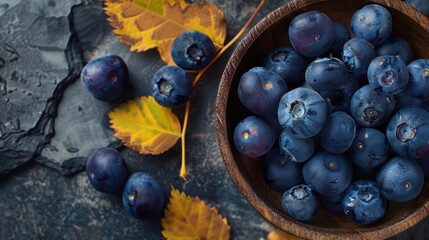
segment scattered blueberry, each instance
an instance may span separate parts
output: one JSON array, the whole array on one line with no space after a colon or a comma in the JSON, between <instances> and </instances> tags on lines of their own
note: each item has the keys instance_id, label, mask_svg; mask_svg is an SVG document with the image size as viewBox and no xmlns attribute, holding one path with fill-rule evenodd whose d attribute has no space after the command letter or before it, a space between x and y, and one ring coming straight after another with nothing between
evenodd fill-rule
<instances>
[{"instance_id":1,"label":"scattered blueberry","mask_svg":"<svg viewBox=\"0 0 429 240\"><path fill-rule=\"evenodd\" d=\"M192 80L186 71L176 66L163 66L155 73L152 79L152 86L151 84L152 95L157 102L158 103L163 106L171 108L174 108L182 106L188 101L192 94Z\"/></svg>"},{"instance_id":2,"label":"scattered blueberry","mask_svg":"<svg viewBox=\"0 0 429 240\"><path fill-rule=\"evenodd\" d=\"M353 95L351 99L350 106L350 112L357 124L367 127L375 127L380 126L387 122L393 112L395 105L395 101L393 95L383 92L378 92L374 91L370 85L365 85L357 90Z\"/></svg>"},{"instance_id":3,"label":"scattered blueberry","mask_svg":"<svg viewBox=\"0 0 429 240\"><path fill-rule=\"evenodd\" d=\"M380 220L384 215L386 211L387 207L386 199L383 196L379 188L375 182L366 180L357 180L359 181L352 182L349 187L345 191L343 199L342 204L344 211L349 218L355 222L362 225L366 225L374 223Z\"/></svg>"},{"instance_id":4,"label":"scattered blueberry","mask_svg":"<svg viewBox=\"0 0 429 240\"><path fill-rule=\"evenodd\" d=\"M289 155L285 154L281 154L281 150L277 147L270 150L264 158L264 176L266 181L271 188L282 193L291 187L300 183L303 181L302 174L302 164L294 162Z\"/></svg>"},{"instance_id":5,"label":"scattered blueberry","mask_svg":"<svg viewBox=\"0 0 429 240\"><path fill-rule=\"evenodd\" d=\"M374 4L368 4L354 13L351 19L350 27L353 38L354 37L364 38L374 45L378 45L382 43L387 40L390 36L392 31L392 19L390 14L388 10L380 5Z\"/></svg>"},{"instance_id":6,"label":"scattered blueberry","mask_svg":"<svg viewBox=\"0 0 429 240\"><path fill-rule=\"evenodd\" d=\"M375 129L371 128L363 128L358 130L357 135L353 142L352 146L350 149L350 155L352 162L361 168L366 169L373 169L378 167L386 161L388 157L389 153L389 145L386 136L381 132Z\"/></svg>"},{"instance_id":7,"label":"scattered blueberry","mask_svg":"<svg viewBox=\"0 0 429 240\"><path fill-rule=\"evenodd\" d=\"M282 152L291 157L291 160L295 162L304 162L310 158L313 154L315 149L315 145L313 139L309 138L295 138L289 134L285 131L282 131L279 138L279 145Z\"/></svg>"},{"instance_id":8,"label":"scattered blueberry","mask_svg":"<svg viewBox=\"0 0 429 240\"><path fill-rule=\"evenodd\" d=\"M396 156L390 159L382 166L377 175L377 182L381 189L382 193L388 200L399 203L404 203L417 198L422 189L424 182L424 174L421 168L418 163L414 160L410 159L406 159L398 156Z\"/></svg>"},{"instance_id":9,"label":"scattered blueberry","mask_svg":"<svg viewBox=\"0 0 429 240\"><path fill-rule=\"evenodd\" d=\"M318 210L320 205L318 197L313 192L310 186L303 184L295 185L282 194L282 207L285 212L291 217L297 220L304 221L309 220L315 215Z\"/></svg>"},{"instance_id":10,"label":"scattered blueberry","mask_svg":"<svg viewBox=\"0 0 429 240\"><path fill-rule=\"evenodd\" d=\"M410 44L404 39L399 37L392 37L377 47L376 51L377 55L378 56L389 55L393 55L402 59L405 64L407 64L412 61L413 57L413 51Z\"/></svg>"},{"instance_id":11,"label":"scattered blueberry","mask_svg":"<svg viewBox=\"0 0 429 240\"><path fill-rule=\"evenodd\" d=\"M330 153L326 151L320 151L322 152L315 153L308 161L304 163L303 169L303 173L304 181L315 191L322 195L326 195L328 196L340 194L342 192L347 188L351 181L353 173L352 165L350 161L343 155L338 155Z\"/></svg>"},{"instance_id":12,"label":"scattered blueberry","mask_svg":"<svg viewBox=\"0 0 429 240\"><path fill-rule=\"evenodd\" d=\"M214 57L216 50L214 45L210 38L205 34L201 32L197 31L188 31L179 35L173 42L171 50L171 54L172 58L176 65L186 70L200 70L207 66Z\"/></svg>"},{"instance_id":13,"label":"scattered blueberry","mask_svg":"<svg viewBox=\"0 0 429 240\"><path fill-rule=\"evenodd\" d=\"M405 91L412 96L419 99L429 99L429 59L419 59L409 63L407 67L409 74L409 81Z\"/></svg>"},{"instance_id":14,"label":"scattered blueberry","mask_svg":"<svg viewBox=\"0 0 429 240\"><path fill-rule=\"evenodd\" d=\"M342 58L348 70L349 70L358 78L362 78L367 77L367 70L370 63L376 56L376 53L372 44L366 40L362 38L353 38L344 44L342 54Z\"/></svg>"},{"instance_id":15,"label":"scattered blueberry","mask_svg":"<svg viewBox=\"0 0 429 240\"><path fill-rule=\"evenodd\" d=\"M126 180L128 176L128 172L126 164L120 153L116 149L108 147L104 147L96 150L88 157L86 165L86 172L90 182L93 187L97 190L101 192L110 193L117 192L122 187Z\"/></svg>"},{"instance_id":16,"label":"scattered blueberry","mask_svg":"<svg viewBox=\"0 0 429 240\"><path fill-rule=\"evenodd\" d=\"M162 211L164 202L163 192L159 184L153 177L146 173L140 172L136 172L131 175L128 179L125 185L122 195L122 199L124 207L129 214L134 217L142 219L146 219L155 218L161 216Z\"/></svg>"},{"instance_id":17,"label":"scattered blueberry","mask_svg":"<svg viewBox=\"0 0 429 240\"><path fill-rule=\"evenodd\" d=\"M263 119L259 117L255 116L249 116L242 120L235 128L233 136L234 143L238 151L242 154L246 156L254 158L259 157L265 154L270 151L274 144L276 140L276 134L272 127Z\"/></svg>"},{"instance_id":18,"label":"scattered blueberry","mask_svg":"<svg viewBox=\"0 0 429 240\"><path fill-rule=\"evenodd\" d=\"M330 17L324 13L317 11L310 11L298 15L291 21L288 32L290 41L295 50L302 55L309 57L316 57L321 55L330 50L335 40L335 32L334 25Z\"/></svg>"},{"instance_id":19,"label":"scattered blueberry","mask_svg":"<svg viewBox=\"0 0 429 240\"><path fill-rule=\"evenodd\" d=\"M304 81L304 76L305 70L309 64L309 60L300 54L291 47L287 46L281 46L276 48L269 53L267 57L264 61L264 67L278 74L286 81L288 85L294 85L296 86L300 84Z\"/></svg>"},{"instance_id":20,"label":"scattered blueberry","mask_svg":"<svg viewBox=\"0 0 429 240\"><path fill-rule=\"evenodd\" d=\"M279 123L287 133L297 138L308 138L314 136L319 133L325 124L327 119L327 107L323 98L315 91L311 89L299 87L288 92L281 98L278 109L278 115Z\"/></svg>"},{"instance_id":21,"label":"scattered blueberry","mask_svg":"<svg viewBox=\"0 0 429 240\"><path fill-rule=\"evenodd\" d=\"M285 81L276 73L261 67L254 67L242 75L238 85L238 96L243 105L253 113L262 117L273 117L277 118L277 110L279 102L282 96L288 91L288 87Z\"/></svg>"},{"instance_id":22,"label":"scattered blueberry","mask_svg":"<svg viewBox=\"0 0 429 240\"><path fill-rule=\"evenodd\" d=\"M407 106L398 110L392 117L387 126L386 132L386 136L393 151L397 154L408 159L415 159L423 157L429 153L429 112L417 106Z\"/></svg>"},{"instance_id":23,"label":"scattered blueberry","mask_svg":"<svg viewBox=\"0 0 429 240\"><path fill-rule=\"evenodd\" d=\"M93 97L101 101L108 102L113 102L117 100L122 96L126 89L128 84L128 70L126 64L119 56L113 55L108 55L104 56L98 57L86 64L81 73L81 81L83 85Z\"/></svg>"},{"instance_id":24,"label":"scattered blueberry","mask_svg":"<svg viewBox=\"0 0 429 240\"><path fill-rule=\"evenodd\" d=\"M391 55L386 55L384 56L379 56L373 59L368 67L367 75L369 84L371 85L373 89L377 91L381 91L389 93L396 94L402 91L406 86L409 80L409 73L406 65L401 58Z\"/></svg>"},{"instance_id":25,"label":"scattered blueberry","mask_svg":"<svg viewBox=\"0 0 429 240\"><path fill-rule=\"evenodd\" d=\"M344 63L340 60L336 58L319 58L309 64L306 70L305 75L306 82L315 90L326 90L335 89L346 83L347 79L347 69Z\"/></svg>"}]
</instances>

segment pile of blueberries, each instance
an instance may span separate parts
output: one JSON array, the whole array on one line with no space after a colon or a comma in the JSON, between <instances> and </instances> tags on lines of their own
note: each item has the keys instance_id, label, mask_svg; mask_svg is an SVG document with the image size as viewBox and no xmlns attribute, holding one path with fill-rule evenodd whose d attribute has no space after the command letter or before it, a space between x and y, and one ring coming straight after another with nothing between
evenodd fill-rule
<instances>
[{"instance_id":1,"label":"pile of blueberries","mask_svg":"<svg viewBox=\"0 0 429 240\"><path fill-rule=\"evenodd\" d=\"M242 155L252 158L263 157L265 178L270 187L282 193L281 203L284 211L293 218L302 221L311 220L321 205L334 214L344 213L356 223L365 225L374 223L382 219L388 206L387 201L402 203L410 201L418 197L424 185L425 172L429 172L429 59L413 59L413 50L409 43L399 36L392 36L392 17L387 9L377 4L368 4L354 13L350 22L351 39L346 27L333 21L328 15L319 11L310 11L297 15L291 22L288 29L291 46L280 46L270 52L262 64L249 70L242 75L238 85L238 96L241 102L252 114L238 123L234 130L233 139L236 148Z\"/></svg>"},{"instance_id":2,"label":"pile of blueberries","mask_svg":"<svg viewBox=\"0 0 429 240\"><path fill-rule=\"evenodd\" d=\"M90 183L96 190L106 193L115 193L122 190L122 200L124 207L129 214L137 218L155 218L161 215L164 203L163 191L157 181L151 176L144 172L135 172L129 176L125 160L118 151L110 147L103 147L94 151L87 159L86 170ZM188 31L180 35L174 40L171 52L172 57L177 66L172 65L161 67L154 75L151 83L152 97L161 105L170 108L182 107L190 99L192 92L192 78L188 72L201 70L211 62L216 52L215 46L208 36L198 31ZM81 82L92 96L101 101L113 103L119 101L128 89L128 69L124 61L117 55L106 55L91 60L83 69L81 75Z\"/></svg>"}]
</instances>

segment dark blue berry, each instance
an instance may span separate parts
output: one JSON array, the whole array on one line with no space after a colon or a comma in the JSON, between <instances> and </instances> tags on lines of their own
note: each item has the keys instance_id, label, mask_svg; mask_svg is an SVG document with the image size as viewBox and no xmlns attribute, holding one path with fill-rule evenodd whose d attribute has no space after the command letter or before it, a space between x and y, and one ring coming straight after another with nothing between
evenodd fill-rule
<instances>
[{"instance_id":1,"label":"dark blue berry","mask_svg":"<svg viewBox=\"0 0 429 240\"><path fill-rule=\"evenodd\" d=\"M82 69L81 76L81 81L83 85L93 97L101 101L109 102L113 102L117 100L122 96L126 89L128 84L128 70L126 65L120 57L115 55L109 55L96 58L92 60Z\"/></svg>"},{"instance_id":2,"label":"dark blue berry","mask_svg":"<svg viewBox=\"0 0 429 240\"><path fill-rule=\"evenodd\" d=\"M276 140L276 134L272 127L263 119L259 117L255 116L249 116L239 122L234 131L233 138L236 149L242 154L246 156L255 158L263 155L270 151L274 144Z\"/></svg>"},{"instance_id":3,"label":"dark blue berry","mask_svg":"<svg viewBox=\"0 0 429 240\"><path fill-rule=\"evenodd\" d=\"M279 145L282 152L291 157L291 160L295 162L304 162L310 158L313 154L315 149L315 145L313 139L309 138L295 138L286 132L282 131L279 138Z\"/></svg>"},{"instance_id":4,"label":"dark blue berry","mask_svg":"<svg viewBox=\"0 0 429 240\"><path fill-rule=\"evenodd\" d=\"M386 136L393 151L397 154L408 159L415 159L423 157L429 153L429 112L417 106L408 106L400 109L393 115L387 126L386 132Z\"/></svg>"},{"instance_id":5,"label":"dark blue berry","mask_svg":"<svg viewBox=\"0 0 429 240\"><path fill-rule=\"evenodd\" d=\"M389 152L389 145L386 136L381 132L375 129L371 128L363 128L358 130L357 135L353 142L352 146L350 150L350 155L351 159L355 164L361 168L366 169L372 169L376 168L382 164L387 160Z\"/></svg>"},{"instance_id":6,"label":"dark blue berry","mask_svg":"<svg viewBox=\"0 0 429 240\"><path fill-rule=\"evenodd\" d=\"M186 71L176 66L163 66L155 73L152 79L152 86L151 84L152 95L157 102L158 103L163 106L171 108L174 108L182 106L188 101L192 94L192 80Z\"/></svg>"},{"instance_id":7,"label":"dark blue berry","mask_svg":"<svg viewBox=\"0 0 429 240\"><path fill-rule=\"evenodd\" d=\"M409 80L408 84L405 89L408 94L416 98L423 100L429 98L429 59L418 59L408 64Z\"/></svg>"},{"instance_id":8,"label":"dark blue berry","mask_svg":"<svg viewBox=\"0 0 429 240\"><path fill-rule=\"evenodd\" d=\"M367 127L373 127L380 126L387 122L394 110L395 102L393 95L388 93L382 92L378 92L374 91L370 85L365 85L356 91L353 95L350 104L350 112L357 124Z\"/></svg>"},{"instance_id":9,"label":"dark blue berry","mask_svg":"<svg viewBox=\"0 0 429 240\"><path fill-rule=\"evenodd\" d=\"M333 44L335 40L335 32L334 25L332 21L329 16L324 13L317 11L309 11L304 13L297 15L290 23L288 32L290 41L295 50L302 55L309 57L316 57L321 55L329 51Z\"/></svg>"},{"instance_id":10,"label":"dark blue berry","mask_svg":"<svg viewBox=\"0 0 429 240\"><path fill-rule=\"evenodd\" d=\"M110 193L117 192L123 185L128 177L128 173L126 164L120 153L116 149L108 147L104 147L96 150L88 157L86 165L86 172L90 182L93 187L97 190L101 192Z\"/></svg>"},{"instance_id":11,"label":"dark blue berry","mask_svg":"<svg viewBox=\"0 0 429 240\"><path fill-rule=\"evenodd\" d=\"M304 76L305 70L309 64L309 60L300 54L291 47L287 46L280 46L269 53L267 57L264 61L264 67L278 74L286 81L288 85L294 85L296 86L300 84L304 81Z\"/></svg>"},{"instance_id":12,"label":"dark blue berry","mask_svg":"<svg viewBox=\"0 0 429 240\"><path fill-rule=\"evenodd\" d=\"M392 31L392 19L390 14L388 10L380 5L374 4L369 4L358 10L354 13L351 19L350 27L353 38L354 37L364 38L374 45L378 45L382 43L387 40L390 36Z\"/></svg>"},{"instance_id":13,"label":"dark blue berry","mask_svg":"<svg viewBox=\"0 0 429 240\"><path fill-rule=\"evenodd\" d=\"M381 189L382 193L388 200L399 203L404 203L417 198L421 191L424 183L424 174L421 168L418 163L414 160L410 159L406 159L398 156L396 156L390 159L382 166L377 175L377 182Z\"/></svg>"},{"instance_id":14,"label":"dark blue berry","mask_svg":"<svg viewBox=\"0 0 429 240\"><path fill-rule=\"evenodd\" d=\"M347 79L347 69L344 63L340 60L336 58L319 58L309 64L306 70L305 75L306 82L315 90L326 90L335 89L346 83Z\"/></svg>"},{"instance_id":15,"label":"dark blue berry","mask_svg":"<svg viewBox=\"0 0 429 240\"><path fill-rule=\"evenodd\" d=\"M288 92L281 98L278 109L278 115L279 123L287 133L297 138L307 138L312 137L319 133L325 124L327 119L327 107L323 98L315 91L311 89L299 87Z\"/></svg>"},{"instance_id":16,"label":"dark blue berry","mask_svg":"<svg viewBox=\"0 0 429 240\"><path fill-rule=\"evenodd\" d=\"M317 195L313 193L312 188L304 184L300 184L295 186L294 186L289 189L283 193L282 198L282 207L285 212L291 217L297 220L302 221L310 220L314 216L318 210L320 205Z\"/></svg>"},{"instance_id":17,"label":"dark blue berry","mask_svg":"<svg viewBox=\"0 0 429 240\"><path fill-rule=\"evenodd\" d=\"M335 154L339 154L344 152L349 149L353 142L353 140L356 134L356 126L355 122L352 117L348 114L344 112L334 112L328 116L327 122L322 130L319 135L320 145L326 150L330 152Z\"/></svg>"},{"instance_id":18,"label":"dark blue berry","mask_svg":"<svg viewBox=\"0 0 429 240\"><path fill-rule=\"evenodd\" d=\"M277 118L277 110L279 102L282 96L288 91L288 87L285 81L276 73L261 67L254 67L242 75L238 85L238 96L243 105L252 112L257 115L267 118Z\"/></svg>"},{"instance_id":19,"label":"dark blue berry","mask_svg":"<svg viewBox=\"0 0 429 240\"><path fill-rule=\"evenodd\" d=\"M207 66L214 57L216 50L214 45L210 38L205 34L201 32L197 31L187 31L178 36L173 42L172 46L171 51L172 58L176 65L186 70L198 70L202 69Z\"/></svg>"},{"instance_id":20,"label":"dark blue berry","mask_svg":"<svg viewBox=\"0 0 429 240\"><path fill-rule=\"evenodd\" d=\"M406 86L409 80L409 73L406 65L401 58L391 55L387 55L383 56L379 56L373 59L368 67L367 75L369 83L373 89L377 91L381 91L389 93L396 94L402 91Z\"/></svg>"},{"instance_id":21,"label":"dark blue berry","mask_svg":"<svg viewBox=\"0 0 429 240\"><path fill-rule=\"evenodd\" d=\"M266 181L271 188L282 193L291 187L300 183L303 181L302 174L302 164L294 162L290 156L286 154L282 154L279 148L273 148L264 158L264 176Z\"/></svg>"},{"instance_id":22,"label":"dark blue berry","mask_svg":"<svg viewBox=\"0 0 429 240\"><path fill-rule=\"evenodd\" d=\"M366 225L374 223L380 220L384 215L386 211L387 207L386 199L383 196L379 188L375 182L366 180L359 180L350 184L350 185L346 190L344 194L342 203L343 209L348 218L361 225Z\"/></svg>"},{"instance_id":23,"label":"dark blue berry","mask_svg":"<svg viewBox=\"0 0 429 240\"><path fill-rule=\"evenodd\" d=\"M335 39L331 49L333 56L340 58L342 53L344 44L350 39L350 36L345 26L339 23L335 22L334 21Z\"/></svg>"},{"instance_id":24,"label":"dark blue berry","mask_svg":"<svg viewBox=\"0 0 429 240\"><path fill-rule=\"evenodd\" d=\"M403 60L405 64L407 64L413 60L413 51L410 44L404 39L399 37L392 37L385 41L385 42L378 46L376 50L377 56L389 55L393 55L397 57L399 57Z\"/></svg>"},{"instance_id":25,"label":"dark blue berry","mask_svg":"<svg viewBox=\"0 0 429 240\"><path fill-rule=\"evenodd\" d=\"M326 151L322 151L315 154L304 164L303 169L303 176L305 181L312 189L320 194L330 196L339 194L347 188L351 181L353 173L352 165L350 161L345 156L341 155L337 155L330 153Z\"/></svg>"},{"instance_id":26,"label":"dark blue berry","mask_svg":"<svg viewBox=\"0 0 429 240\"><path fill-rule=\"evenodd\" d=\"M375 50L372 44L366 40L362 38L353 38L344 44L342 54L342 58L346 66L356 77L361 78L367 78L367 70L370 63L376 56Z\"/></svg>"},{"instance_id":27,"label":"dark blue berry","mask_svg":"<svg viewBox=\"0 0 429 240\"><path fill-rule=\"evenodd\" d=\"M146 173L140 172L136 172L131 175L128 179L125 185L122 195L122 199L124 207L128 213L132 216L137 218L144 219L156 218L161 216L164 202L163 192L159 184L153 177Z\"/></svg>"}]
</instances>

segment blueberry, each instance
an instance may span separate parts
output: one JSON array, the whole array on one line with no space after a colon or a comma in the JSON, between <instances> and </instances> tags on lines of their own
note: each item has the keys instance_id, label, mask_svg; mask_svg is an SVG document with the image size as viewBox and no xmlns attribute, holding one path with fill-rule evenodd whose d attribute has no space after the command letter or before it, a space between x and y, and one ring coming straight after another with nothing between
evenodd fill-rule
<instances>
[{"instance_id":1,"label":"blueberry","mask_svg":"<svg viewBox=\"0 0 429 240\"><path fill-rule=\"evenodd\" d=\"M392 19L390 14L388 10L380 5L374 4L369 4L358 10L354 13L351 19L350 27L353 38L354 37L364 38L374 45L378 45L382 43L387 40L390 36L392 31Z\"/></svg>"},{"instance_id":2,"label":"blueberry","mask_svg":"<svg viewBox=\"0 0 429 240\"><path fill-rule=\"evenodd\" d=\"M271 188L282 193L291 187L300 183L303 181L302 174L302 164L294 162L289 155L285 154L281 154L281 150L277 147L270 150L264 158L264 176L266 181Z\"/></svg>"},{"instance_id":3,"label":"blueberry","mask_svg":"<svg viewBox=\"0 0 429 240\"><path fill-rule=\"evenodd\" d=\"M421 99L429 99L429 59L418 59L408 64L409 80L408 84L405 90L408 94L416 98Z\"/></svg>"},{"instance_id":4,"label":"blueberry","mask_svg":"<svg viewBox=\"0 0 429 240\"><path fill-rule=\"evenodd\" d=\"M408 159L415 159L423 157L429 153L429 112L417 106L408 106L400 109L393 115L387 126L386 132L386 136L393 151L397 154Z\"/></svg>"},{"instance_id":5,"label":"blueberry","mask_svg":"<svg viewBox=\"0 0 429 240\"><path fill-rule=\"evenodd\" d=\"M335 32L334 25L332 21L329 16L324 13L317 11L310 11L298 15L294 17L289 26L288 32L290 41L295 50L302 55L309 57L316 57L321 55L328 51L332 46L335 40Z\"/></svg>"},{"instance_id":6,"label":"blueberry","mask_svg":"<svg viewBox=\"0 0 429 240\"><path fill-rule=\"evenodd\" d=\"M410 44L404 39L399 37L392 37L377 47L376 51L377 55L378 56L389 55L393 55L397 57L399 57L403 60L405 64L407 64L413 60L413 51Z\"/></svg>"},{"instance_id":7,"label":"blueberry","mask_svg":"<svg viewBox=\"0 0 429 240\"><path fill-rule=\"evenodd\" d=\"M287 46L280 46L271 51L268 55L264 62L263 66L268 69L278 74L286 81L288 85L298 85L302 83L304 79L304 73L309 63L308 59L301 55L291 47Z\"/></svg>"},{"instance_id":8,"label":"blueberry","mask_svg":"<svg viewBox=\"0 0 429 240\"><path fill-rule=\"evenodd\" d=\"M355 122L352 117L348 114L344 112L334 112L328 116L327 122L322 130L319 135L320 141L320 145L326 150L330 152L335 154L339 154L344 152L349 149L353 142L356 132L356 126Z\"/></svg>"},{"instance_id":9,"label":"blueberry","mask_svg":"<svg viewBox=\"0 0 429 240\"><path fill-rule=\"evenodd\" d=\"M343 193L340 193L340 194L329 196L320 195L320 201L323 207L327 209L330 212L335 214L339 214L344 213L342 205L343 195Z\"/></svg>"},{"instance_id":10,"label":"blueberry","mask_svg":"<svg viewBox=\"0 0 429 240\"><path fill-rule=\"evenodd\" d=\"M255 116L249 116L244 119L238 123L234 130L233 136L233 140L236 148L240 153L246 156L254 158L259 157L265 154L270 151L274 144L276 140L276 134L272 127L263 119L259 117Z\"/></svg>"},{"instance_id":11,"label":"blueberry","mask_svg":"<svg viewBox=\"0 0 429 240\"><path fill-rule=\"evenodd\" d=\"M96 150L88 157L86 165L86 172L90 182L93 187L97 190L101 192L110 193L116 192L120 189L127 179L128 173L126 164L120 153L116 149L108 147L100 148Z\"/></svg>"},{"instance_id":12,"label":"blueberry","mask_svg":"<svg viewBox=\"0 0 429 240\"><path fill-rule=\"evenodd\" d=\"M163 193L161 188L159 184L153 177L146 173L142 172L136 172L131 175L128 179L125 185L122 195L122 199L125 210L132 216L137 218L144 219L156 218L160 216L162 212L164 201Z\"/></svg>"},{"instance_id":13,"label":"blueberry","mask_svg":"<svg viewBox=\"0 0 429 240\"><path fill-rule=\"evenodd\" d=\"M323 98L315 91L311 89L299 87L288 92L281 98L278 109L278 119L280 124L287 133L297 138L308 138L314 136L319 133L325 124L327 119L327 107Z\"/></svg>"},{"instance_id":14,"label":"blueberry","mask_svg":"<svg viewBox=\"0 0 429 240\"><path fill-rule=\"evenodd\" d=\"M152 95L156 101L156 102L165 107L174 108L182 106L188 101L192 94L192 80L186 71L176 66L163 66L155 73L152 79L152 86L151 84Z\"/></svg>"},{"instance_id":15,"label":"blueberry","mask_svg":"<svg viewBox=\"0 0 429 240\"><path fill-rule=\"evenodd\" d=\"M395 103L393 95L388 93L382 92L378 92L374 91L370 85L365 85L357 90L353 95L350 102L350 111L357 124L367 127L375 127L380 126L387 122L392 114L394 109Z\"/></svg>"},{"instance_id":16,"label":"blueberry","mask_svg":"<svg viewBox=\"0 0 429 240\"><path fill-rule=\"evenodd\" d=\"M262 117L277 117L277 110L279 102L282 96L288 91L288 87L285 81L276 73L261 67L254 67L242 75L238 85L238 96L243 105L253 113Z\"/></svg>"},{"instance_id":17,"label":"blueberry","mask_svg":"<svg viewBox=\"0 0 429 240\"><path fill-rule=\"evenodd\" d=\"M417 198L421 191L424 183L424 174L421 168L415 160L407 159L397 156L387 161L381 168L377 176L377 182L381 189L382 193L388 200L399 203L404 203Z\"/></svg>"},{"instance_id":18,"label":"blueberry","mask_svg":"<svg viewBox=\"0 0 429 240\"><path fill-rule=\"evenodd\" d=\"M366 40L362 38L353 38L344 44L342 54L342 58L348 70L355 74L356 77L360 78L367 77L367 70L370 63L376 56L375 50L372 44Z\"/></svg>"},{"instance_id":19,"label":"blueberry","mask_svg":"<svg viewBox=\"0 0 429 240\"><path fill-rule=\"evenodd\" d=\"M344 44L350 39L349 33L348 32L345 26L339 23L335 22L334 21L335 39L331 49L332 54L336 57L341 57L341 56L343 49Z\"/></svg>"},{"instance_id":20,"label":"blueberry","mask_svg":"<svg viewBox=\"0 0 429 240\"><path fill-rule=\"evenodd\" d=\"M98 57L86 64L81 73L81 81L83 85L93 97L101 101L108 102L113 102L117 100L122 96L126 89L128 84L128 70L126 64L119 56L113 55L108 55L104 56Z\"/></svg>"},{"instance_id":21,"label":"blueberry","mask_svg":"<svg viewBox=\"0 0 429 240\"><path fill-rule=\"evenodd\" d=\"M305 182L315 191L322 195L326 195L328 196L340 194L342 192L347 188L351 181L353 173L352 165L349 160L343 155L338 155L330 153L326 151L322 151L315 154L306 162L303 167L303 177Z\"/></svg>"},{"instance_id":22,"label":"blueberry","mask_svg":"<svg viewBox=\"0 0 429 240\"><path fill-rule=\"evenodd\" d=\"M325 100L328 108L328 112L331 113L338 111L341 111L349 113L350 111L350 102L351 98L354 93L360 86L359 80L351 73L347 73L347 79L346 83L335 89L325 90L320 90L319 93Z\"/></svg>"},{"instance_id":23,"label":"blueberry","mask_svg":"<svg viewBox=\"0 0 429 240\"><path fill-rule=\"evenodd\" d=\"M429 16L429 2L426 0L405 0L405 3L409 4L415 8L419 11L427 16Z\"/></svg>"},{"instance_id":24,"label":"blueberry","mask_svg":"<svg viewBox=\"0 0 429 240\"><path fill-rule=\"evenodd\" d=\"M384 56L379 56L373 59L368 67L367 75L369 84L371 85L373 89L377 91L381 91L389 93L396 94L402 91L406 86L409 80L409 73L406 64L398 57L391 55L386 55Z\"/></svg>"},{"instance_id":25,"label":"blueberry","mask_svg":"<svg viewBox=\"0 0 429 240\"><path fill-rule=\"evenodd\" d=\"M295 138L286 132L282 131L279 138L279 145L282 152L291 157L291 160L295 162L304 162L310 158L313 154L315 149L315 145L313 139L309 138Z\"/></svg>"},{"instance_id":26,"label":"blueberry","mask_svg":"<svg viewBox=\"0 0 429 240\"><path fill-rule=\"evenodd\" d=\"M171 50L171 54L172 58L176 65L186 70L200 70L207 66L211 61L214 58L216 50L214 45L210 38L205 34L201 32L197 31L188 31L179 35L173 42Z\"/></svg>"},{"instance_id":27,"label":"blueberry","mask_svg":"<svg viewBox=\"0 0 429 240\"><path fill-rule=\"evenodd\" d=\"M294 186L289 189L283 193L282 198L282 207L285 212L291 217L297 220L302 221L310 220L314 216L318 210L320 205L317 195L315 195L310 187L304 184L301 184Z\"/></svg>"},{"instance_id":28,"label":"blueberry","mask_svg":"<svg viewBox=\"0 0 429 240\"><path fill-rule=\"evenodd\" d=\"M386 136L381 132L375 129L371 128L363 128L358 130L357 135L353 142L352 146L350 150L350 156L353 163L360 167L364 169L372 169L376 168L382 164L387 160L389 152L389 145Z\"/></svg>"},{"instance_id":29,"label":"blueberry","mask_svg":"<svg viewBox=\"0 0 429 240\"><path fill-rule=\"evenodd\" d=\"M349 218L355 222L362 225L366 225L374 223L380 220L384 215L386 211L387 207L386 199L383 196L379 188L375 182L366 180L359 180L350 184L344 194L342 204L344 211Z\"/></svg>"},{"instance_id":30,"label":"blueberry","mask_svg":"<svg viewBox=\"0 0 429 240\"><path fill-rule=\"evenodd\" d=\"M326 90L333 89L337 88L346 83L347 79L347 69L344 63L340 60L336 58L319 58L309 64L306 70L305 75L306 82L315 90Z\"/></svg>"}]
</instances>

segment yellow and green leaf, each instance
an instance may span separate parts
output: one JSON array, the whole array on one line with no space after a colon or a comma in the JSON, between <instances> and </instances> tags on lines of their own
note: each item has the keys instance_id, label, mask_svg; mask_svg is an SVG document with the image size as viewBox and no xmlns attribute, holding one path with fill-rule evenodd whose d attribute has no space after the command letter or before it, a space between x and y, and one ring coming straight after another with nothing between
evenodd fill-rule
<instances>
[{"instance_id":1,"label":"yellow and green leaf","mask_svg":"<svg viewBox=\"0 0 429 240\"><path fill-rule=\"evenodd\" d=\"M227 222L227 220L220 215L217 209L208 207L205 202L196 197L190 197L173 188L171 191L170 201L165 211L165 215L161 222L164 229L161 234L168 240L199 239L225 240L230 239L230 227Z\"/></svg>"},{"instance_id":2,"label":"yellow and green leaf","mask_svg":"<svg viewBox=\"0 0 429 240\"><path fill-rule=\"evenodd\" d=\"M153 97L141 97L131 101L124 103L109 113L111 126L115 132L115 136L123 141L126 146L143 154L160 154L166 151L176 144L176 143L181 136L181 127L179 119L172 111L170 108L163 107L156 102Z\"/></svg>"},{"instance_id":3,"label":"yellow and green leaf","mask_svg":"<svg viewBox=\"0 0 429 240\"><path fill-rule=\"evenodd\" d=\"M219 50L224 44L226 33L226 23L223 12L217 8L217 6L208 1L196 4L189 4L184 0L105 0L105 11L112 26L120 41L131 46L131 51L145 51L152 48L157 48L162 60L168 64L173 64L170 52L172 43L177 36L186 31L195 30L207 34Z\"/></svg>"}]
</instances>

